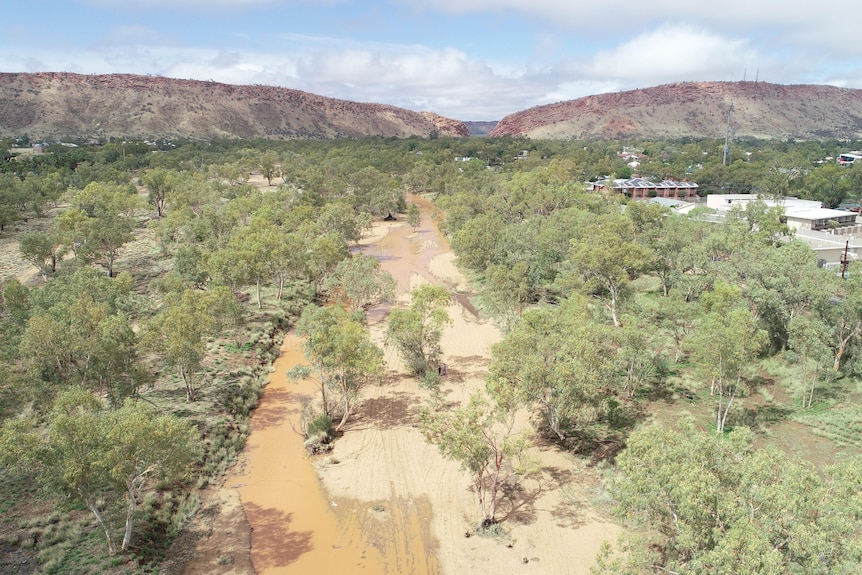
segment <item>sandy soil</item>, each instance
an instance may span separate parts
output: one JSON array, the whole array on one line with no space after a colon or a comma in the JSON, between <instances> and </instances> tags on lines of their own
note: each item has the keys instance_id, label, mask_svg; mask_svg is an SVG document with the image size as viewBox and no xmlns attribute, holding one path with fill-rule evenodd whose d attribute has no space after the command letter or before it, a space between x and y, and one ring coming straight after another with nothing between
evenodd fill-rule
<instances>
[{"instance_id":1,"label":"sandy soil","mask_svg":"<svg viewBox=\"0 0 862 575\"><path fill-rule=\"evenodd\" d=\"M431 511L424 517L420 511L419 522L427 523L435 544L425 552L436 557L441 574L498 573L587 574L603 540L615 540L621 529L594 510L590 500L599 483L594 471L583 463L551 446L535 448L543 470L507 488L501 507L504 528L509 532L510 538L465 537L480 517L468 476L454 463L443 459L435 447L428 444L418 429L418 411L428 395L413 378L404 377L400 360L392 349L384 350L389 373L385 385L365 391L356 418L336 444L333 455L340 463L331 466L324 459L315 463L324 485L332 497L388 502L392 505L412 504ZM445 331L443 341L444 361L450 366L441 388L448 403L463 403L473 391L482 387L490 357L490 347L502 337L496 327L460 303L465 298L455 298L448 311L454 323ZM409 288L430 281L450 287L454 296L469 289L443 239L438 236L428 217L428 206L423 207L423 233L407 235L412 259L422 261L421 253L436 252L423 269L411 269ZM378 247L391 257L382 258L383 267L403 277L402 261L411 257L392 258L393 246L379 246L386 240L378 239ZM381 345L386 321L379 317L371 323L372 336ZM397 305L409 305L407 294L402 293ZM399 231L393 227L388 238ZM395 245L404 240L396 237Z\"/></svg>"},{"instance_id":2,"label":"sandy soil","mask_svg":"<svg viewBox=\"0 0 862 575\"><path fill-rule=\"evenodd\" d=\"M404 373L395 351L385 348L387 375L381 385L365 389L355 415L330 454L310 459L292 437L290 423L297 415L302 392L285 382L282 373L299 360L299 341L287 338L272 380L253 419L248 449L222 491L213 494L212 514L185 573L240 573L251 564L256 573L303 573L348 572L400 574L524 573L586 575L603 540L615 540L621 528L597 512L591 501L599 482L594 469L549 444L533 448L542 470L507 487L498 514L509 537L489 538L472 534L479 515L469 476L425 441L419 430L418 411L430 394ZM454 296L449 311L453 324L444 332L443 352L449 368L441 388L446 401L455 406L483 385L492 346L502 336L493 324L479 317L469 303L469 286L454 264L448 245L430 218L431 205L422 198L412 198L420 207L423 223L415 232L401 222L379 224L361 244L364 252L377 257L398 282L399 298L395 305L409 305L409 290L425 281L447 286ZM368 313L372 338L382 346L388 308L383 306ZM233 565L217 564L225 555L221 530L239 534L231 541ZM238 494L242 500L245 518L236 512Z\"/></svg>"}]
</instances>

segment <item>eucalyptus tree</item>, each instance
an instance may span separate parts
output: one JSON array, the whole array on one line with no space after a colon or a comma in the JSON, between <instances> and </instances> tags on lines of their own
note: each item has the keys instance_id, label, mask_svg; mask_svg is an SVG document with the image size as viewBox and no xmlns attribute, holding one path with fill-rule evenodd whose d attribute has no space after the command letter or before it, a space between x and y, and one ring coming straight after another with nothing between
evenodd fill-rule
<instances>
[{"instance_id":1,"label":"eucalyptus tree","mask_svg":"<svg viewBox=\"0 0 862 575\"><path fill-rule=\"evenodd\" d=\"M421 223L421 217L419 209L415 203L410 203L407 210L407 222L411 227L414 231L418 228Z\"/></svg>"},{"instance_id":2,"label":"eucalyptus tree","mask_svg":"<svg viewBox=\"0 0 862 575\"><path fill-rule=\"evenodd\" d=\"M43 278L47 280L48 275L56 272L58 260L63 256L63 240L56 230L52 229L45 232L32 231L23 233L19 238L19 252L23 258L33 265L38 268Z\"/></svg>"},{"instance_id":3,"label":"eucalyptus tree","mask_svg":"<svg viewBox=\"0 0 862 575\"><path fill-rule=\"evenodd\" d=\"M793 239L775 246L770 243L765 245L755 241L750 242L731 259L732 267L737 277L744 276L743 292L756 308L758 320L769 335L771 347L774 351L783 350L787 345L791 324L793 320L816 309L822 309L833 294L823 287L834 283L829 271L818 268L816 253L802 241Z\"/></svg>"},{"instance_id":4,"label":"eucalyptus tree","mask_svg":"<svg viewBox=\"0 0 862 575\"><path fill-rule=\"evenodd\" d=\"M164 216L169 198L172 198L179 183L180 177L176 172L161 168L157 168L145 171L140 178L141 184L147 189L149 202L156 208L159 219Z\"/></svg>"},{"instance_id":5,"label":"eucalyptus tree","mask_svg":"<svg viewBox=\"0 0 862 575\"><path fill-rule=\"evenodd\" d=\"M740 288L723 282L717 282L712 291L705 293L701 298L703 314L698 322L695 332L687 338L690 359L702 377L709 381L711 395L718 395L716 414L716 432L723 432L733 401L745 391L745 385L742 376L745 369L766 343L767 335L758 325L756 319L750 310Z\"/></svg>"},{"instance_id":6,"label":"eucalyptus tree","mask_svg":"<svg viewBox=\"0 0 862 575\"><path fill-rule=\"evenodd\" d=\"M81 388L72 388L59 395L49 416L47 429L43 432L31 421L21 418L8 420L0 430L0 462L36 471L36 475L43 485L77 500L92 512L105 534L110 556L117 553L117 536L107 517L115 507L124 508L124 525L120 550L127 551L132 543L133 528L138 515L136 511L146 491L157 484L164 485L183 477L202 452L199 433L192 423L170 415L155 413L142 403L128 400L118 409L108 409L90 392Z\"/></svg>"},{"instance_id":7,"label":"eucalyptus tree","mask_svg":"<svg viewBox=\"0 0 862 575\"><path fill-rule=\"evenodd\" d=\"M862 464L855 456L819 471L810 463L789 457L775 447L755 447L755 436L747 429L739 427L725 436L703 433L687 422L674 429L655 424L644 427L629 436L626 449L616 458L620 475L611 486L619 515L645 528L641 535L629 536L617 554L606 545L592 573L631 575L658 572L704 575L718 573L749 573L762 575L855 573L862 567L862 537L857 526L862 506L858 486L862 473Z\"/></svg>"},{"instance_id":8,"label":"eucalyptus tree","mask_svg":"<svg viewBox=\"0 0 862 575\"><path fill-rule=\"evenodd\" d=\"M620 214L608 214L594 218L593 222L583 228L572 242L564 274L560 281L563 288L578 289L598 297L609 311L613 324L618 327L622 325L619 319L620 305L626 294L626 287L629 281L652 266L654 256L651 250L635 242L633 222Z\"/></svg>"},{"instance_id":9,"label":"eucalyptus tree","mask_svg":"<svg viewBox=\"0 0 862 575\"><path fill-rule=\"evenodd\" d=\"M802 409L813 407L815 391L819 382L829 379L835 375L831 370L833 359L831 348L831 336L829 327L819 318L813 314L796 316L790 322L788 328L789 336L788 347L796 353L801 371L799 381L801 385L800 394Z\"/></svg>"},{"instance_id":10,"label":"eucalyptus tree","mask_svg":"<svg viewBox=\"0 0 862 575\"><path fill-rule=\"evenodd\" d=\"M821 201L824 207L833 209L838 207L850 194L852 183L848 170L836 163L828 163L814 169L804 176L804 191L808 197Z\"/></svg>"},{"instance_id":11,"label":"eucalyptus tree","mask_svg":"<svg viewBox=\"0 0 862 575\"><path fill-rule=\"evenodd\" d=\"M458 463L470 475L481 518L477 529L484 532L497 523L497 511L500 494L509 482L518 475L530 471L529 467L522 466L521 457L529 445L525 434L514 430L514 411L477 393L471 396L467 404L450 411L426 407L420 410L420 427L427 441L437 446L443 456Z\"/></svg>"},{"instance_id":12,"label":"eucalyptus tree","mask_svg":"<svg viewBox=\"0 0 862 575\"><path fill-rule=\"evenodd\" d=\"M342 431L352 413L356 399L363 387L383 374L383 351L373 343L361 317L338 305L323 307L309 305L304 310L296 328L296 334L305 337L305 355L320 379L324 414L329 415L327 398L325 393L326 387L334 387L340 397L341 419L336 427L335 432Z\"/></svg>"},{"instance_id":13,"label":"eucalyptus tree","mask_svg":"<svg viewBox=\"0 0 862 575\"><path fill-rule=\"evenodd\" d=\"M258 167L262 176L267 180L267 184L271 186L273 179L278 177L281 175L279 165L278 153L274 150L267 150L260 154L258 161Z\"/></svg>"},{"instance_id":14,"label":"eucalyptus tree","mask_svg":"<svg viewBox=\"0 0 862 575\"><path fill-rule=\"evenodd\" d=\"M820 301L817 310L817 314L829 328L833 361L833 372L837 373L846 362L852 349L862 340L862 276L858 264L854 262L849 265L849 271L844 280L830 274L824 274L824 279L828 281L827 293L833 294L831 298Z\"/></svg>"},{"instance_id":15,"label":"eucalyptus tree","mask_svg":"<svg viewBox=\"0 0 862 575\"><path fill-rule=\"evenodd\" d=\"M114 265L122 247L133 238L134 221L133 214L138 207L137 197L123 189L92 182L73 196L70 208L57 216L54 222L56 231L63 239L65 247L73 252L76 258L83 262L95 261L105 267L110 278L114 276Z\"/></svg>"},{"instance_id":16,"label":"eucalyptus tree","mask_svg":"<svg viewBox=\"0 0 862 575\"><path fill-rule=\"evenodd\" d=\"M380 261L375 258L359 254L353 254L339 262L333 271L323 280L323 290L331 299L340 301L352 311L359 311L376 304L392 302L394 298L396 283L392 275L381 269Z\"/></svg>"},{"instance_id":17,"label":"eucalyptus tree","mask_svg":"<svg viewBox=\"0 0 862 575\"><path fill-rule=\"evenodd\" d=\"M221 313L234 297L226 287L217 286L211 290L203 291L188 289L178 294L170 294L166 299L165 307L144 326L142 338L145 346L150 350L160 356L168 367L177 369L185 387L187 401L194 402L197 398L197 374L205 356L207 339L221 332L226 317Z\"/></svg>"},{"instance_id":18,"label":"eucalyptus tree","mask_svg":"<svg viewBox=\"0 0 862 575\"><path fill-rule=\"evenodd\" d=\"M606 328L591 321L591 313L583 298L574 297L558 308L542 307L527 310L503 340L492 347L492 358L487 385L491 395L511 397L518 403L537 410L545 427L560 439L565 439L569 431L582 431L583 427L602 418L607 410L609 397L607 391L613 378L613 354Z\"/></svg>"},{"instance_id":19,"label":"eucalyptus tree","mask_svg":"<svg viewBox=\"0 0 862 575\"><path fill-rule=\"evenodd\" d=\"M94 277L95 271L84 268L75 272L71 277L56 277L46 286L30 295L31 307L19 347L20 359L36 380L51 384L55 388L75 384L95 390L106 396L115 404L121 404L124 398L135 394L140 386L150 380L150 376L139 363L139 342L128 314L118 300L127 298L133 283L131 276L126 272L111 280L100 276ZM114 285L101 285L103 281Z\"/></svg>"},{"instance_id":20,"label":"eucalyptus tree","mask_svg":"<svg viewBox=\"0 0 862 575\"><path fill-rule=\"evenodd\" d=\"M423 376L437 364L442 352L440 344L444 327L452 322L446 308L451 300L448 291L443 287L424 284L411 291L411 304L409 309L396 308L391 311L386 333L386 343L392 345L398 350L408 369L412 374Z\"/></svg>"}]
</instances>

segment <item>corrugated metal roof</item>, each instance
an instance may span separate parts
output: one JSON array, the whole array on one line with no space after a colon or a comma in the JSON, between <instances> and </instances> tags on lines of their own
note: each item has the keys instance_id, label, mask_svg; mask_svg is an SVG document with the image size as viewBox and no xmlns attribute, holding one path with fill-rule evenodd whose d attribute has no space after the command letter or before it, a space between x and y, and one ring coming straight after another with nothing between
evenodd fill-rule
<instances>
[{"instance_id":1,"label":"corrugated metal roof","mask_svg":"<svg viewBox=\"0 0 862 575\"><path fill-rule=\"evenodd\" d=\"M693 182L668 180L664 180L660 182L653 182L644 178L633 178L628 180L615 182L614 186L616 190L637 189L696 189L700 186Z\"/></svg>"}]
</instances>

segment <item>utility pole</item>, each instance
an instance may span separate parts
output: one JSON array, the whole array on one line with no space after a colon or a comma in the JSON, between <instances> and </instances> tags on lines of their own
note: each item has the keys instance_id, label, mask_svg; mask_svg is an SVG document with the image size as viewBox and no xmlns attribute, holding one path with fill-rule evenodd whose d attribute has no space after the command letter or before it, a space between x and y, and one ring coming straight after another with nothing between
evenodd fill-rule
<instances>
[{"instance_id":1,"label":"utility pole","mask_svg":"<svg viewBox=\"0 0 862 575\"><path fill-rule=\"evenodd\" d=\"M730 130L730 125L731 113L733 110L733 105L731 104L728 110L727 123L726 129L724 151L723 162L723 166L726 166L727 164L729 150Z\"/></svg>"},{"instance_id":2,"label":"utility pole","mask_svg":"<svg viewBox=\"0 0 862 575\"><path fill-rule=\"evenodd\" d=\"M846 272L848 267L849 261L848 255L849 247L849 240L847 240L845 244L845 248L843 256L841 260L842 268L842 275L841 273L842 280L846 278Z\"/></svg>"}]
</instances>

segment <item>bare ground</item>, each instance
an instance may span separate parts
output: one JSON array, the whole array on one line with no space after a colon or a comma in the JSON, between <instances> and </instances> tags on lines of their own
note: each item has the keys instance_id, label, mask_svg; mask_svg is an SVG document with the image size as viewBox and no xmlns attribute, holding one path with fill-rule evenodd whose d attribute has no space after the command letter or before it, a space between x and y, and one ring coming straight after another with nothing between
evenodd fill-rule
<instances>
[{"instance_id":1,"label":"bare ground","mask_svg":"<svg viewBox=\"0 0 862 575\"><path fill-rule=\"evenodd\" d=\"M357 411L332 453L311 459L323 489L320 496L336 517L341 533L332 550L355 549L364 571L394 574L529 573L587 575L603 540L615 540L621 529L592 503L601 481L596 469L552 445L536 446L533 455L541 461L541 471L505 487L499 511L506 534L495 538L473 534L479 513L468 475L426 442L419 429L418 412L431 394L406 375L395 351L386 347L387 375L382 384L365 390ZM455 266L444 239L431 235L431 227L409 235L398 222L378 225L363 244L387 251L383 267L421 265L421 270L393 270L402 292L397 305L408 305L408 290L428 280L449 286L454 296L449 311L454 323L445 331L442 346L448 369L441 388L446 403L456 406L482 387L492 345L502 337L492 322L482 320L469 304L467 283ZM249 531L246 515L251 513L253 534L251 553L246 553L246 538L237 535L229 553L238 566L261 551L257 545L282 544L297 534L283 524L256 526L254 516L265 509L243 497L246 516L236 512L236 507L219 503L222 513L204 514L193 559L182 573L242 573L214 567L225 552L219 531L241 534ZM312 544L277 560L271 553L256 561L257 573L298 573L303 554L313 555ZM252 447L224 489L233 492L237 482L251 481L256 473L249 467L258 447ZM369 314L372 338L382 346L386 312ZM275 513L292 522L298 518L288 512L276 512L280 497L265 505L268 515ZM525 413L520 425L529 426ZM226 497L215 492L216 502ZM213 507L211 498L204 504Z\"/></svg>"}]
</instances>

